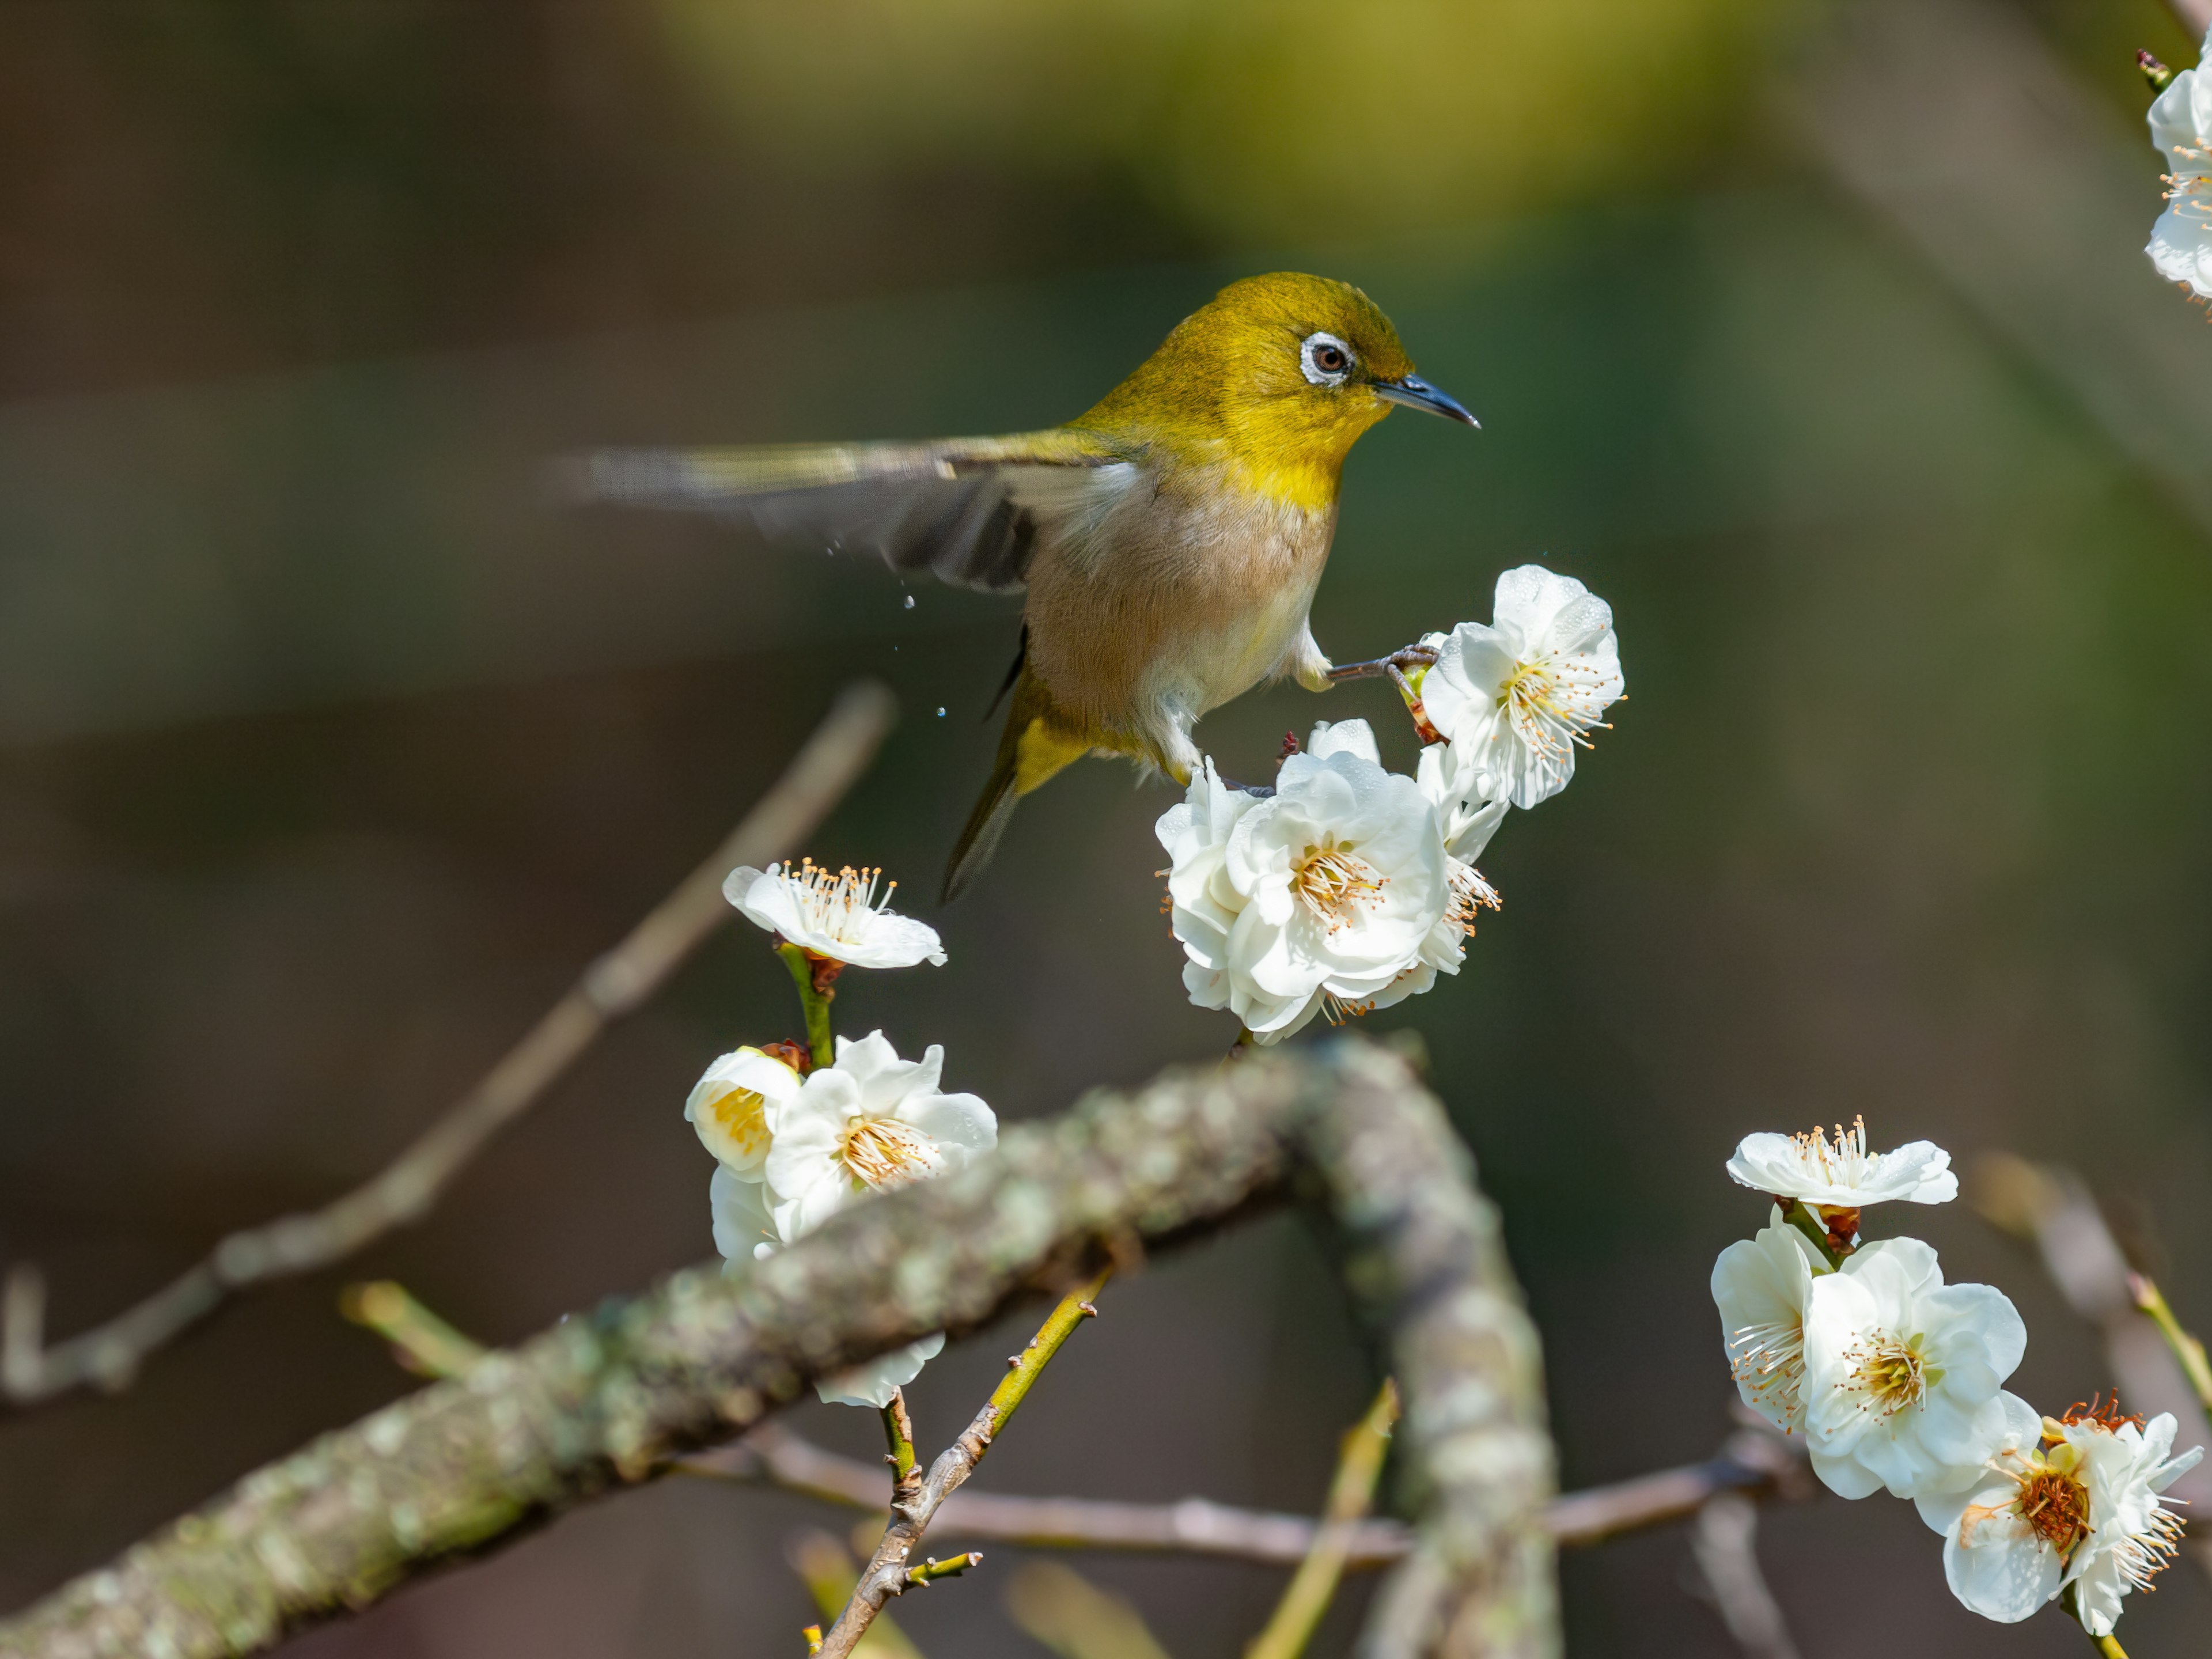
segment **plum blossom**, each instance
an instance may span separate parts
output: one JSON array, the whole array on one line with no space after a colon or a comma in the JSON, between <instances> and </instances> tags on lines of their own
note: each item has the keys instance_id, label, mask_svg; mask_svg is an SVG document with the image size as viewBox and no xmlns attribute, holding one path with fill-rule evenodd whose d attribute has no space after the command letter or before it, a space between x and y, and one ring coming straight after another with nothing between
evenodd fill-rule
<instances>
[{"instance_id":1,"label":"plum blossom","mask_svg":"<svg viewBox=\"0 0 2212 1659\"><path fill-rule=\"evenodd\" d=\"M2155 222L2146 251L2160 275L2186 288L2197 298L2212 300L2212 84L2201 67L2176 74L2150 106L2148 118L2151 143L2166 159L2166 206Z\"/></svg>"},{"instance_id":2,"label":"plum blossom","mask_svg":"<svg viewBox=\"0 0 2212 1659\"><path fill-rule=\"evenodd\" d=\"M1769 1224L1751 1240L1735 1242L1721 1253L1713 1269L1711 1289L1721 1318L1725 1349L1743 1402L1784 1433L1804 1429L1804 1318L1816 1275L1830 1270L1804 1232L1784 1221L1778 1207Z\"/></svg>"},{"instance_id":3,"label":"plum blossom","mask_svg":"<svg viewBox=\"0 0 2212 1659\"><path fill-rule=\"evenodd\" d=\"M2010 1300L1990 1285L1945 1285L1934 1249L1920 1241L1899 1237L1865 1246L1849 1259L1846 1270L1814 1278L1806 1305L1802 1339L1804 1431L1814 1470L1830 1488L1845 1498L1862 1498L1885 1486L1895 1496L1911 1498L1970 1486L1998 1443L2007 1423L2000 1390L2025 1353L2026 1329Z\"/></svg>"},{"instance_id":4,"label":"plum blossom","mask_svg":"<svg viewBox=\"0 0 2212 1659\"><path fill-rule=\"evenodd\" d=\"M1156 832L1170 856L1171 926L1186 949L1185 987L1198 1006L1230 1008L1261 1042L1280 1041L1323 1011L1358 1012L1413 992L1401 976L1456 971L1455 896L1436 813L1414 780L1385 771L1365 721L1351 720L1316 727L1309 749L1284 761L1273 795L1241 800L1203 763L1183 803L1161 817Z\"/></svg>"},{"instance_id":5,"label":"plum blossom","mask_svg":"<svg viewBox=\"0 0 2212 1659\"><path fill-rule=\"evenodd\" d=\"M781 1243L769 1208L772 1194L762 1180L744 1178L725 1165L718 1166L710 1180L709 1195L714 1238L718 1252L730 1263L763 1259L774 1253Z\"/></svg>"},{"instance_id":6,"label":"plum blossom","mask_svg":"<svg viewBox=\"0 0 2212 1659\"><path fill-rule=\"evenodd\" d=\"M1556 793L1572 779L1575 750L1626 689L1610 608L1579 582L1532 564L1505 571L1496 584L1492 623L1461 623L1449 635L1431 635L1422 642L1438 650L1437 660L1419 678L1418 690L1428 718L1452 750L1455 781L1482 775L1493 781L1490 798L1525 810Z\"/></svg>"},{"instance_id":7,"label":"plum blossom","mask_svg":"<svg viewBox=\"0 0 2212 1659\"><path fill-rule=\"evenodd\" d=\"M918 1061L903 1060L879 1031L857 1042L838 1037L836 1064L815 1068L803 1079L770 1057L744 1049L716 1062L693 1097L715 1090L694 1119L720 1162L709 1186L716 1249L731 1263L764 1258L811 1232L848 1205L874 1191L886 1191L956 1170L997 1144L996 1116L980 1097L940 1091L943 1049L933 1044ZM817 1382L817 1393L827 1402L881 1407L943 1348L939 1333ZM721 1152L706 1125L722 1135L725 1118L737 1125L725 1138L739 1141L750 1163L742 1167ZM722 1103L748 1092L758 1101L725 1109ZM785 1073L787 1083L762 1067Z\"/></svg>"},{"instance_id":8,"label":"plum blossom","mask_svg":"<svg viewBox=\"0 0 2212 1659\"><path fill-rule=\"evenodd\" d=\"M811 1071L796 1093L774 1108L768 1117L772 1139L763 1166L778 1233L787 1243L811 1232L847 1205L870 1192L890 1190L955 1170L997 1144L996 1117L977 1096L940 1092L943 1048L932 1044L917 1062L902 1060L879 1030L857 1042L838 1037L836 1064Z\"/></svg>"},{"instance_id":9,"label":"plum blossom","mask_svg":"<svg viewBox=\"0 0 2212 1659\"><path fill-rule=\"evenodd\" d=\"M768 1113L771 1103L780 1106L795 1096L800 1088L799 1074L788 1065L754 1048L744 1047L718 1058L708 1069L686 1100L684 1116L693 1123L702 1142L722 1166L740 1180L756 1183L763 1178L763 1166L770 1142Z\"/></svg>"},{"instance_id":10,"label":"plum blossom","mask_svg":"<svg viewBox=\"0 0 2212 1659\"><path fill-rule=\"evenodd\" d=\"M1956 1197L1958 1186L1946 1152L1928 1141L1916 1141L1887 1152L1869 1153L1863 1117L1847 1132L1838 1127L1832 1142L1820 1127L1805 1134L1755 1133L1744 1138L1727 1167L1729 1175L1740 1184L1778 1198L1831 1209L1856 1210L1875 1203L1895 1200L1925 1204L1946 1202Z\"/></svg>"},{"instance_id":11,"label":"plum blossom","mask_svg":"<svg viewBox=\"0 0 2212 1659\"><path fill-rule=\"evenodd\" d=\"M759 927L814 956L849 966L872 968L905 967L926 961L941 966L947 959L938 935L929 926L888 909L897 884L893 881L878 898L880 870L844 868L836 873L808 859L797 868L773 863L764 872L745 866L732 872L722 884L725 898Z\"/></svg>"},{"instance_id":12,"label":"plum blossom","mask_svg":"<svg viewBox=\"0 0 2212 1659\"><path fill-rule=\"evenodd\" d=\"M1998 1622L2019 1622L2072 1587L2074 1612L2092 1636L2110 1635L2129 1589L2145 1587L2172 1558L2183 1526L2160 1494L2202 1458L2202 1447L2172 1456L2176 1419L2162 1414L2148 1424L2077 1407L2061 1419L2040 1418L2025 1401L2003 1395L2006 1424L1997 1444L1970 1487L1918 1500L1927 1524L1944 1535L1946 1577L1955 1595L1971 1610Z\"/></svg>"},{"instance_id":13,"label":"plum blossom","mask_svg":"<svg viewBox=\"0 0 2212 1659\"><path fill-rule=\"evenodd\" d=\"M1418 759L1416 780L1437 811L1446 850L1455 859L1470 865L1482 854L1511 805L1498 794L1496 779L1479 765L1466 750L1444 742L1425 745Z\"/></svg>"}]
</instances>

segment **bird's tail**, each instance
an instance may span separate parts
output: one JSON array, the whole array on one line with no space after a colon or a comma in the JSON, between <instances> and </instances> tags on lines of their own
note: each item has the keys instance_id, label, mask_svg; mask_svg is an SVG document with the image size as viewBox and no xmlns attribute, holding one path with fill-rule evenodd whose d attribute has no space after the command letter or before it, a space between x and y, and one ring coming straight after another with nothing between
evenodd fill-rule
<instances>
[{"instance_id":1,"label":"bird's tail","mask_svg":"<svg viewBox=\"0 0 2212 1659\"><path fill-rule=\"evenodd\" d=\"M991 775L966 823L948 864L942 896L946 902L961 894L989 862L1020 798L1034 791L1091 747L1090 738L1074 734L1073 725L1060 717L1048 692L1024 669L1017 678Z\"/></svg>"}]
</instances>

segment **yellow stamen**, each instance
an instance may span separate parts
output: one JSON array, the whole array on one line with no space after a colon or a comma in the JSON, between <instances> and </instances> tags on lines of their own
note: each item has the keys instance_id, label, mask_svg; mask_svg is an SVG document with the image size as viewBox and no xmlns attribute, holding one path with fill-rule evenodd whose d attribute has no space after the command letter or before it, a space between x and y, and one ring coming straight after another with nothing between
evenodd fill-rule
<instances>
[{"instance_id":1,"label":"yellow stamen","mask_svg":"<svg viewBox=\"0 0 2212 1659\"><path fill-rule=\"evenodd\" d=\"M708 1101L701 1109L706 1121L732 1157L743 1162L765 1153L770 1139L764 1115L764 1097L756 1091L733 1087Z\"/></svg>"},{"instance_id":2,"label":"yellow stamen","mask_svg":"<svg viewBox=\"0 0 2212 1659\"><path fill-rule=\"evenodd\" d=\"M929 1176L942 1161L936 1145L927 1135L908 1125L893 1120L862 1118L850 1123L838 1139L837 1156L859 1184L878 1190L890 1190Z\"/></svg>"},{"instance_id":3,"label":"yellow stamen","mask_svg":"<svg viewBox=\"0 0 2212 1659\"><path fill-rule=\"evenodd\" d=\"M1340 847L1332 837L1322 845L1309 846L1291 875L1294 894L1332 931L1359 920L1358 906L1378 907L1387 878L1354 854L1350 842Z\"/></svg>"}]
</instances>

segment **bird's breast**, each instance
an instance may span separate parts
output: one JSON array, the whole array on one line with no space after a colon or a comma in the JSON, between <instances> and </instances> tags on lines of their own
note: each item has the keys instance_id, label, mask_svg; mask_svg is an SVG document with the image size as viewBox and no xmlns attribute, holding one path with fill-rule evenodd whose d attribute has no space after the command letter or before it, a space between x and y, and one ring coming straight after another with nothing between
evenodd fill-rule
<instances>
[{"instance_id":1,"label":"bird's breast","mask_svg":"<svg viewBox=\"0 0 2212 1659\"><path fill-rule=\"evenodd\" d=\"M1335 505L1313 509L1251 489L1213 469L1180 469L1144 477L1081 542L1042 549L1032 571L1028 610L1030 667L1061 706L1107 732L1128 734L1153 727L1164 704L1180 705L1183 724L1240 694L1276 669L1302 629L1333 538Z\"/></svg>"}]
</instances>

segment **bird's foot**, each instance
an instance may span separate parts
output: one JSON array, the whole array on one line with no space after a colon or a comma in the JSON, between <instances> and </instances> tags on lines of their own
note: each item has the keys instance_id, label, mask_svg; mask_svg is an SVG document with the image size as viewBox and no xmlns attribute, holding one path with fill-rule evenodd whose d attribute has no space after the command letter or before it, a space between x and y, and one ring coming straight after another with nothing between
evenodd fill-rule
<instances>
[{"instance_id":1,"label":"bird's foot","mask_svg":"<svg viewBox=\"0 0 2212 1659\"><path fill-rule=\"evenodd\" d=\"M1273 786L1250 785L1241 783L1217 774L1219 781L1225 788L1247 793L1260 799L1272 798L1276 793Z\"/></svg>"},{"instance_id":2,"label":"bird's foot","mask_svg":"<svg viewBox=\"0 0 2212 1659\"><path fill-rule=\"evenodd\" d=\"M1433 665L1440 653L1436 647L1414 643L1383 658L1334 666L1328 672L1328 682L1332 684L1360 679L1387 677L1395 670L1401 673Z\"/></svg>"}]
</instances>

